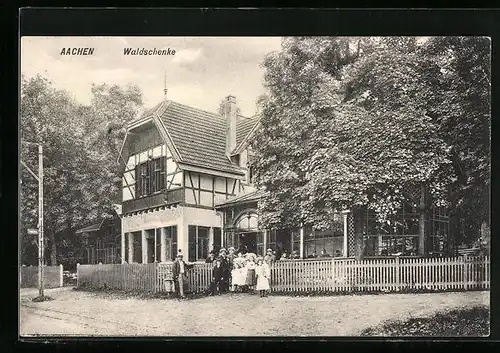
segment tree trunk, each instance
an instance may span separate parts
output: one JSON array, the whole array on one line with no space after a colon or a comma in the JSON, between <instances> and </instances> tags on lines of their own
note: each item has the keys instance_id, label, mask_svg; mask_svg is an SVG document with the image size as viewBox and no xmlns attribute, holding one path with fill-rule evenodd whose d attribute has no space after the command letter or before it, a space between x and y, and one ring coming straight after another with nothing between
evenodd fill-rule
<instances>
[{"instance_id":1,"label":"tree trunk","mask_svg":"<svg viewBox=\"0 0 500 353\"><path fill-rule=\"evenodd\" d=\"M49 264L50 266L54 266L57 265L57 249L55 239L55 234L54 227L50 226L51 227L47 227L45 234L48 247L50 247L50 251Z\"/></svg>"}]
</instances>

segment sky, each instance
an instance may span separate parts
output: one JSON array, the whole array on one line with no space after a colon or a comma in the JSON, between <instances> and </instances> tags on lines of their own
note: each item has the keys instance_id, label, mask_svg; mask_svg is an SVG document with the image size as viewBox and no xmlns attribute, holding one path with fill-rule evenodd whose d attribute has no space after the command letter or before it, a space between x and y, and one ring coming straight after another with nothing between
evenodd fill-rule
<instances>
[{"instance_id":1,"label":"sky","mask_svg":"<svg viewBox=\"0 0 500 353\"><path fill-rule=\"evenodd\" d=\"M163 89L166 76L169 99L208 111L216 111L221 100L230 94L236 97L238 105L244 115L253 115L255 111L255 103L258 96L265 92L263 81L264 70L261 65L265 55L271 52L280 50L281 37L21 37L21 72L26 78L41 74L50 79L56 88L68 90L78 102L89 103L92 83L101 83L125 85L132 84L139 86L143 93L143 100L146 107L151 107L163 99ZM176 50L175 56L124 56L124 48L167 49ZM78 47L95 47L93 56L71 56L61 55L62 48L75 48Z\"/></svg>"}]
</instances>

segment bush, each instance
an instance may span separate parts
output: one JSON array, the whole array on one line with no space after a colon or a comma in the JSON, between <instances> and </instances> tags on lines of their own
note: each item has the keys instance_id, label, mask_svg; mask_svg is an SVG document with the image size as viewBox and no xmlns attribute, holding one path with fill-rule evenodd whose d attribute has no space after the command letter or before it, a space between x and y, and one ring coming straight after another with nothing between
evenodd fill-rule
<instances>
[{"instance_id":1,"label":"bush","mask_svg":"<svg viewBox=\"0 0 500 353\"><path fill-rule=\"evenodd\" d=\"M488 307L480 306L459 309L438 313L429 318L412 318L406 321L389 321L378 327L370 328L363 330L361 335L372 336L431 336L454 337L466 336L471 337L483 337L489 335L490 327L490 311Z\"/></svg>"}]
</instances>

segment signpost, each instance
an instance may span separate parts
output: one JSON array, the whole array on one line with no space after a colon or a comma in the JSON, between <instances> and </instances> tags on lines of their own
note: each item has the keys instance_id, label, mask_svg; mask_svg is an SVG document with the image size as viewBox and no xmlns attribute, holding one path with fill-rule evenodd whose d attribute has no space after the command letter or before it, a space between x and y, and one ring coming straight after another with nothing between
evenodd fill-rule
<instances>
[{"instance_id":1,"label":"signpost","mask_svg":"<svg viewBox=\"0 0 500 353\"><path fill-rule=\"evenodd\" d=\"M44 286L43 277L44 273L43 269L44 263L44 245L43 222L43 147L40 143L38 145L39 167L38 171L39 193L39 221L38 225L39 247L39 267L38 271L39 279L38 277L39 285L39 296L43 299L44 293Z\"/></svg>"}]
</instances>

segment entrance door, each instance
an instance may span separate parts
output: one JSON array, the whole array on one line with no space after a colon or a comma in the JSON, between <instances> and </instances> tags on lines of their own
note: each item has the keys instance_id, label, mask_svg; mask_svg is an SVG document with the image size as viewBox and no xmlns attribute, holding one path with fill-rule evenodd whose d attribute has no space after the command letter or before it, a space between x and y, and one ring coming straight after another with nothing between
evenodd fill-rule
<instances>
[{"instance_id":1,"label":"entrance door","mask_svg":"<svg viewBox=\"0 0 500 353\"><path fill-rule=\"evenodd\" d=\"M257 254L257 232L243 232L245 233L240 233L238 234L239 242L239 248L244 250L245 246L248 252L255 253Z\"/></svg>"}]
</instances>

